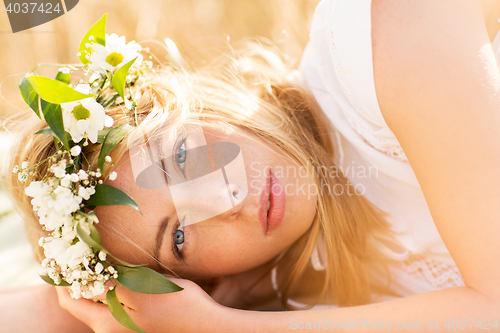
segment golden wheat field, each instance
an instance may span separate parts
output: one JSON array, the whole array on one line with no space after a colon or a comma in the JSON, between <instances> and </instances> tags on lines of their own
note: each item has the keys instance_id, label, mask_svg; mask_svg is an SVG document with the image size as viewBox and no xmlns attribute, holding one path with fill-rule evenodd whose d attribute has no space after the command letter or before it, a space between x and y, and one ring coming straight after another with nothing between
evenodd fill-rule
<instances>
[{"instance_id":1,"label":"golden wheat field","mask_svg":"<svg viewBox=\"0 0 500 333\"><path fill-rule=\"evenodd\" d=\"M28 30L16 33L12 33L6 11L1 7L0 13L0 116L4 125L7 118L27 108L19 94L17 86L20 79L38 63L74 63L78 61L76 54L81 39L88 29L104 14L108 13L107 32L126 36L127 41L135 40L145 47L149 47L154 52L162 53L159 44L166 38L172 39L177 45L186 60L194 67L202 65L227 49L229 45L245 38L263 38L277 44L279 48L293 59L300 59L301 52L308 39L309 24L318 0L120 0L80 0L77 6L66 14L54 20ZM54 68L36 70L43 75L50 75Z\"/></svg>"}]
</instances>

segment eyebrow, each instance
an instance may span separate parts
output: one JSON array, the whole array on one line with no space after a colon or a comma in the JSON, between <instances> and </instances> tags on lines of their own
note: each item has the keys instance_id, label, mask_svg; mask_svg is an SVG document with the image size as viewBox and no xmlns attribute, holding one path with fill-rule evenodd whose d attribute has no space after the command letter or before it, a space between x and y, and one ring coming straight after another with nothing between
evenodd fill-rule
<instances>
[{"instance_id":1,"label":"eyebrow","mask_svg":"<svg viewBox=\"0 0 500 333\"><path fill-rule=\"evenodd\" d=\"M163 269L161 262L159 258L162 245L164 237L170 218L167 216L161 223L159 226L158 231L156 237L154 250L153 255L156 262L159 268L159 269Z\"/></svg>"}]
</instances>

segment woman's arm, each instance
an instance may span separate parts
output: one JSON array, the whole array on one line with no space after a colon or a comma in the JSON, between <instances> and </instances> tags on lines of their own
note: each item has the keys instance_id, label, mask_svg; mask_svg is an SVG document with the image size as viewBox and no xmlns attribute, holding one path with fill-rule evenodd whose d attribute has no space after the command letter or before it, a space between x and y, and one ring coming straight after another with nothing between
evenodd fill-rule
<instances>
[{"instance_id":1,"label":"woman's arm","mask_svg":"<svg viewBox=\"0 0 500 333\"><path fill-rule=\"evenodd\" d=\"M47 333L58 332L89 333L93 331L90 328L74 317L67 311L60 306L58 300L55 288L49 285L36 286L11 289L4 289L0 290L0 331L13 333L17 332L22 333L28 332Z\"/></svg>"}]
</instances>

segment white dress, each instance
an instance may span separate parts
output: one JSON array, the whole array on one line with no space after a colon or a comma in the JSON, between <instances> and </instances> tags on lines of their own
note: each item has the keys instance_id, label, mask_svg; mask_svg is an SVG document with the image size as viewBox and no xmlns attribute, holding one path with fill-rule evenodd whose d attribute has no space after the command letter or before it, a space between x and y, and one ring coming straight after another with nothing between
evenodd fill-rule
<instances>
[{"instance_id":1,"label":"white dress","mask_svg":"<svg viewBox=\"0 0 500 333\"><path fill-rule=\"evenodd\" d=\"M338 163L350 181L375 205L389 214L388 220L393 230L398 233L397 239L401 245L385 243L384 250L398 262L391 267L392 282L391 291L403 297L434 290L464 285L458 269L441 238L436 228L416 177L398 141L384 120L377 101L373 73L371 30L371 0L324 0L318 5L313 18L310 37L299 68L307 85L336 130L333 136L339 155ZM492 45L498 60L500 53L500 33L495 39Z\"/></svg>"}]
</instances>

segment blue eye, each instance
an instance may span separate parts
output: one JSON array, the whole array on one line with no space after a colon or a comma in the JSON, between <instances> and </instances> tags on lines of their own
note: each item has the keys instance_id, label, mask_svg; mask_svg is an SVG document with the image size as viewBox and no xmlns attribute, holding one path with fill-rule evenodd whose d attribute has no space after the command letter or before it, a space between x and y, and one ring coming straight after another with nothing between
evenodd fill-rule
<instances>
[{"instance_id":1,"label":"blue eye","mask_svg":"<svg viewBox=\"0 0 500 333\"><path fill-rule=\"evenodd\" d=\"M174 237L174 241L175 245L179 251L179 253L182 249L182 248L184 241L184 233L180 224L179 225L176 231L175 229Z\"/></svg>"},{"instance_id":2,"label":"blue eye","mask_svg":"<svg viewBox=\"0 0 500 333\"><path fill-rule=\"evenodd\" d=\"M185 144L186 138L183 138L179 143L176 149L175 156L175 160L178 165L181 169L183 172L184 170L184 166L186 159L186 149Z\"/></svg>"}]
</instances>

